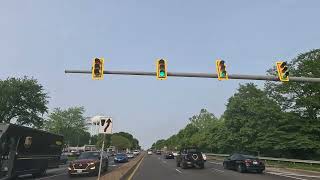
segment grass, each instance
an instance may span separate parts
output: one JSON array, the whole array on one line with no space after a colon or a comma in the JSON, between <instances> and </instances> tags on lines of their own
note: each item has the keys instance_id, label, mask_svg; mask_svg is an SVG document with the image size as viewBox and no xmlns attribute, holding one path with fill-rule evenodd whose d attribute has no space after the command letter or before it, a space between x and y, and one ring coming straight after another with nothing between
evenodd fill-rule
<instances>
[{"instance_id":1,"label":"grass","mask_svg":"<svg viewBox=\"0 0 320 180\"><path fill-rule=\"evenodd\" d=\"M266 164L267 166L279 168L285 168L298 169L312 171L320 172L320 165L318 164L313 164L299 163L283 162L279 161L281 162L275 161L267 161Z\"/></svg>"}]
</instances>

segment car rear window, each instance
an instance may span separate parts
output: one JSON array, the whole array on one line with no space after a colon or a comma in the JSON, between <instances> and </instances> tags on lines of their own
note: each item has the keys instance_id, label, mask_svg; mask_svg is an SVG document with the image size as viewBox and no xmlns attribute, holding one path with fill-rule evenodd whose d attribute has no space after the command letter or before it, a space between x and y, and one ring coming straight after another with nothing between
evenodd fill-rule
<instances>
[{"instance_id":1,"label":"car rear window","mask_svg":"<svg viewBox=\"0 0 320 180\"><path fill-rule=\"evenodd\" d=\"M257 157L249 155L241 155L242 158L247 159L257 159Z\"/></svg>"}]
</instances>

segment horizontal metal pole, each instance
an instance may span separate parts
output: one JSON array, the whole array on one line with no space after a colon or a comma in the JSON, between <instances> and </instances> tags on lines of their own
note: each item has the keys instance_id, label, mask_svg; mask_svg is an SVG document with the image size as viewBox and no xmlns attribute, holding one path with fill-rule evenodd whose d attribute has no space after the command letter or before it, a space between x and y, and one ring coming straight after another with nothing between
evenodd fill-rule
<instances>
[{"instance_id":1,"label":"horizontal metal pole","mask_svg":"<svg viewBox=\"0 0 320 180\"><path fill-rule=\"evenodd\" d=\"M228 75L229 79L233 79L254 80L259 80L276 81L280 81L278 77L277 76L257 75L252 75L234 74L230 74ZM206 78L218 78L218 74L206 73L193 73L173 72L168 72L167 74L168 76L181 77L187 77ZM108 74L127 75L131 75L150 76L156 76L156 72L133 71L132 71L104 71L104 74ZM295 82L320 82L320 78L297 77L290 77L290 81ZM74 73L87 74L91 74L92 72L91 71L81 70L65 70L65 73Z\"/></svg>"}]
</instances>

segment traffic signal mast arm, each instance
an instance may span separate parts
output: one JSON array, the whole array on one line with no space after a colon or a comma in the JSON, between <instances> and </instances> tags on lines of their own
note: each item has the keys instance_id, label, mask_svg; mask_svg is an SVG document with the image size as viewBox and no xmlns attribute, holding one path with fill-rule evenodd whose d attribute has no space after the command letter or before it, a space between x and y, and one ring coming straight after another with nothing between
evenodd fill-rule
<instances>
[{"instance_id":1,"label":"traffic signal mast arm","mask_svg":"<svg viewBox=\"0 0 320 180\"><path fill-rule=\"evenodd\" d=\"M275 76L257 75L253 75L233 74L229 74L227 79L233 79L254 80L259 80L276 81L280 81L279 77ZM181 77L185 77L206 78L218 78L218 74L206 73L198 73L178 72L167 72L167 76ZM156 72L135 71L104 71L104 74L128 75L151 76L156 76ZM290 77L290 81L295 82L311 82L318 83L320 82L320 78L297 77ZM65 73L74 73L87 74L91 74L92 72L93 71L79 70L65 70Z\"/></svg>"}]
</instances>

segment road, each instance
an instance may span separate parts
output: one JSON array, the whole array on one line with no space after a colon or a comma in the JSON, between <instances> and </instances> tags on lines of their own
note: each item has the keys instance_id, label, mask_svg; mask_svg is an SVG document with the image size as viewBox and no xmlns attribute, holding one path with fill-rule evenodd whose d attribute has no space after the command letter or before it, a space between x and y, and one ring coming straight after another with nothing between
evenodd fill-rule
<instances>
[{"instance_id":1,"label":"road","mask_svg":"<svg viewBox=\"0 0 320 180\"><path fill-rule=\"evenodd\" d=\"M196 169L192 168L188 169L181 169L180 167L176 167L175 159L163 159L163 156L157 155L147 155L143 160L141 164L138 168L132 179L135 180L164 180L162 179L171 180L213 180L211 179L220 180L288 180L292 179L301 180L319 180L320 177L306 177L304 176L281 173L276 173L267 171L262 174L252 173L241 173L231 170L227 170L223 169L221 162L207 161L205 165L205 169Z\"/></svg>"},{"instance_id":2,"label":"road","mask_svg":"<svg viewBox=\"0 0 320 180\"><path fill-rule=\"evenodd\" d=\"M34 178L30 175L21 176L17 179L20 180L68 180L72 179L73 180L77 179L82 180L95 180L98 178L95 176L79 176L70 178L67 173L67 169L68 165L62 165L58 168L52 169L47 170L46 176L39 178ZM109 158L109 166L108 171L103 173L104 174L111 172L114 169L122 165L123 164L115 163L114 164L113 158Z\"/></svg>"}]
</instances>

